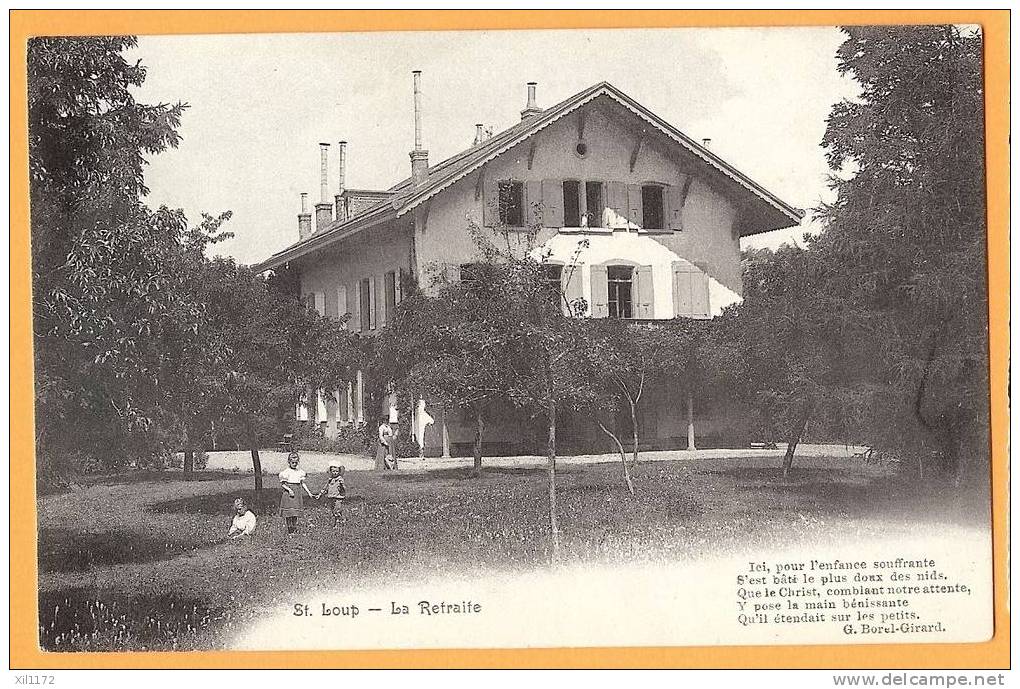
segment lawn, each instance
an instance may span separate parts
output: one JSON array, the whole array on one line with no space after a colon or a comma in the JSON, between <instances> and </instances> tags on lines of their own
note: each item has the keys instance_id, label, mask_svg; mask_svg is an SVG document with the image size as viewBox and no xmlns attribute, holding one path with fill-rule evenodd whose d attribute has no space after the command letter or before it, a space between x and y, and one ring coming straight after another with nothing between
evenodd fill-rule
<instances>
[{"instance_id":1,"label":"lawn","mask_svg":"<svg viewBox=\"0 0 1020 689\"><path fill-rule=\"evenodd\" d=\"M220 648L229 629L256 617L288 595L329 582L331 586L352 588L377 582L409 583L428 573L502 571L549 567L546 471L535 468L490 467L477 479L467 468L440 469L424 473L349 471L346 528L341 536L332 531L326 505L306 501L306 522L297 536L287 537L275 510L279 493L274 477L266 476L267 489L255 496L251 476L203 471L186 481L180 472L126 474L105 477L68 492L39 496L40 644L49 651ZM962 495L945 486L898 476L893 466L822 457L801 460L789 480L782 481L772 460L750 458L646 462L634 466L635 496L624 489L618 463L563 466L557 473L562 560L608 562L687 561L711 554L878 535L905 535L940 524L987 524L987 495L975 490ZM254 543L224 542L234 497L247 496L260 520ZM314 492L324 481L323 474L311 474L308 482Z\"/></svg>"}]
</instances>

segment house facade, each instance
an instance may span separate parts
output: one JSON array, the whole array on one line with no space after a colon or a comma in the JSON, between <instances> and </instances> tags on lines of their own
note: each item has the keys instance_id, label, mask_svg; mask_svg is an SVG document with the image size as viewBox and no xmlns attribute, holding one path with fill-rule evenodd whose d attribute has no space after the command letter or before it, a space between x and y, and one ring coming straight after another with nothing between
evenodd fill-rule
<instances>
[{"instance_id":1,"label":"house facade","mask_svg":"<svg viewBox=\"0 0 1020 689\"><path fill-rule=\"evenodd\" d=\"M599 83L547 109L537 107L535 83L528 84L528 97L518 125L489 137L478 124L471 148L431 166L421 138L419 73L414 73L415 135L410 177L383 191L345 188L345 142L340 144L340 182L333 198L328 195L328 145L322 144L321 194L313 217L303 197L297 241L255 267L260 271L287 267L300 275L301 292L309 305L328 317L350 316L346 327L369 336L383 329L399 301L402 281L409 276L428 289L428 274L440 271L453 279L479 257L469 229L473 226L499 228L511 236L538 228L536 240L549 266L573 266L559 274L568 301L585 305L578 317L607 317L651 321L678 317L707 319L741 299L740 237L797 225L803 215L607 82ZM298 419L321 425L327 436L334 436L345 424L374 423L381 410L365 410L364 380L360 377L348 390L321 394L298 408ZM663 447L687 444L691 401L669 389L659 389L649 396L641 422L643 435ZM471 441L471 423L454 410L428 410L438 421L425 432L426 454L448 454ZM508 412L501 423L488 426L493 451L529 451L530 421ZM579 423L576 434L580 450L592 434ZM712 414L700 414L701 432L711 434ZM570 446L570 424L563 436Z\"/></svg>"}]
</instances>

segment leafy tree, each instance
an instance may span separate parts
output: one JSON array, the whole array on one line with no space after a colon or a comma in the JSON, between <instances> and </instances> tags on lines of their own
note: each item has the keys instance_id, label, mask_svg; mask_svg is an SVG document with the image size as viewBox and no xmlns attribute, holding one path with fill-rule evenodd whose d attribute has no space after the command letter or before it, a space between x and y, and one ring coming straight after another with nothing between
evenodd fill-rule
<instances>
[{"instance_id":1,"label":"leafy tree","mask_svg":"<svg viewBox=\"0 0 1020 689\"><path fill-rule=\"evenodd\" d=\"M562 324L568 333L569 355L568 365L572 378L571 391L565 402L588 416L615 445L620 456L626 486L633 495L634 490L626 455L619 433L612 429L613 422L606 420L622 408L629 410L632 462L638 462L639 446L638 407L646 391L652 384L680 371L686 364L690 349L678 333L683 327L665 327L658 324L651 326L634 324L618 319L569 319Z\"/></svg>"},{"instance_id":2,"label":"leafy tree","mask_svg":"<svg viewBox=\"0 0 1020 689\"><path fill-rule=\"evenodd\" d=\"M493 266L480 263L471 279L453 282L439 276L429 293L412 288L397 307L391 325L377 337L377 376L394 382L398 389L406 391L413 400L426 397L446 409L463 408L469 409L475 421L473 452L474 473L479 476L482 468L482 443L486 417L494 405L505 399L507 313L499 311L506 304L491 292Z\"/></svg>"},{"instance_id":3,"label":"leafy tree","mask_svg":"<svg viewBox=\"0 0 1020 689\"><path fill-rule=\"evenodd\" d=\"M194 238L181 211L149 210L139 200L146 192L142 178L145 157L178 144L176 129L185 105L146 105L137 103L129 91L143 82L146 70L123 60L122 51L136 44L132 37L34 38L28 45L28 115L37 407L39 456L45 474L71 455L105 465L122 463L128 455L160 452L166 441L156 424L167 391L163 374L172 355L167 343L184 342L193 336L202 308L185 289L181 269L187 263L186 244Z\"/></svg>"},{"instance_id":4,"label":"leafy tree","mask_svg":"<svg viewBox=\"0 0 1020 689\"><path fill-rule=\"evenodd\" d=\"M743 264L744 302L728 310L710 326L707 343L700 348L702 369L752 402L769 430L786 439L787 448L782 465L783 478L789 475L796 449L813 417L838 428L845 428L846 420L860 407L859 376L868 370L867 364L853 348L848 329L858 316L851 303L826 290L824 256L818 252L785 245L776 251L762 250L745 252Z\"/></svg>"},{"instance_id":5,"label":"leafy tree","mask_svg":"<svg viewBox=\"0 0 1020 689\"><path fill-rule=\"evenodd\" d=\"M838 199L818 212L828 225L814 248L825 253L827 291L858 305L852 327L855 347L881 366L872 380L876 441L921 459L937 448L937 467L960 480L970 457L987 457L988 418L986 236L982 70L982 39L979 31L957 26L844 27L847 38L838 51L839 70L861 83L861 97L834 106L824 137Z\"/></svg>"},{"instance_id":6,"label":"leafy tree","mask_svg":"<svg viewBox=\"0 0 1020 689\"><path fill-rule=\"evenodd\" d=\"M306 390L333 390L346 387L362 359L357 337L344 330L342 321L322 318L298 299L292 277L285 272L267 277L253 274L250 268L236 265L231 259L216 258L207 264L205 274L209 337L215 349L224 353L217 382L210 396L214 401L213 409L232 416L242 429L251 455L256 490L262 490L262 471L259 451L266 439L258 430L281 409L291 407Z\"/></svg>"}]
</instances>

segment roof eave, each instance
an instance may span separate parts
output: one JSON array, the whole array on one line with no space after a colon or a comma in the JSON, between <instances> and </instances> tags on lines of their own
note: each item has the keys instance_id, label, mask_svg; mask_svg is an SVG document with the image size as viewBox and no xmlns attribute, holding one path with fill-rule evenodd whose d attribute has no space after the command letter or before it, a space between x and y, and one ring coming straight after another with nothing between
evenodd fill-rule
<instances>
[{"instance_id":1,"label":"roof eave","mask_svg":"<svg viewBox=\"0 0 1020 689\"><path fill-rule=\"evenodd\" d=\"M275 254L264 261L253 265L253 269L256 273L260 273L277 268L312 252L346 238L360 231L391 219L395 217L391 209L387 207L382 207L374 211L353 218L349 221L335 227L330 228L320 234L315 234Z\"/></svg>"}]
</instances>

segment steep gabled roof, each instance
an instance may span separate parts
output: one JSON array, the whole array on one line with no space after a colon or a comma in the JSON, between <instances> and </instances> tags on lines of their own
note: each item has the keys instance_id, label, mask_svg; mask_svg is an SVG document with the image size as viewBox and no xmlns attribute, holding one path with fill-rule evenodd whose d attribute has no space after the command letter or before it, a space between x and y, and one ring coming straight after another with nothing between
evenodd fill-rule
<instances>
[{"instance_id":1,"label":"steep gabled roof","mask_svg":"<svg viewBox=\"0 0 1020 689\"><path fill-rule=\"evenodd\" d=\"M762 228L762 232L798 224L805 213L789 205L608 82L600 82L480 143L429 168L425 183L415 188L408 177L389 189L393 195L342 222L335 222L323 230L279 252L255 267L259 271L276 267L372 225L401 216L479 169L487 163L583 106L601 97L607 97L651 126L667 138L739 187L752 194L756 203L774 226Z\"/></svg>"}]
</instances>

